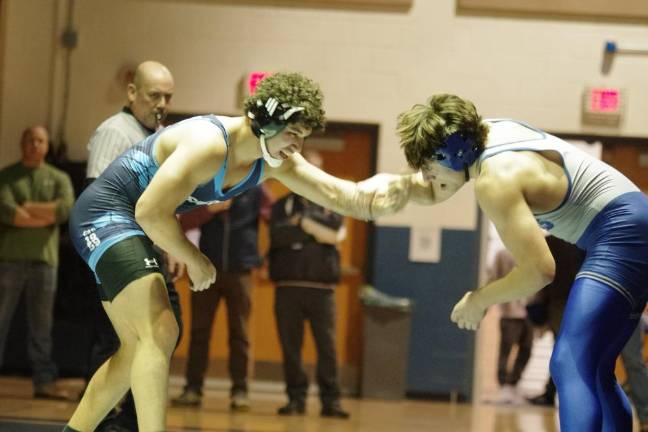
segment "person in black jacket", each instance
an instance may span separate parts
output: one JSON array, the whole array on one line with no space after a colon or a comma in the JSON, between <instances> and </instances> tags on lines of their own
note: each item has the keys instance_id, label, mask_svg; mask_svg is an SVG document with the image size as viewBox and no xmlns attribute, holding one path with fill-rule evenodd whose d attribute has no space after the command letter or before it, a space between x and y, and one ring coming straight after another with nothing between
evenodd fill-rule
<instances>
[{"instance_id":1,"label":"person in black jacket","mask_svg":"<svg viewBox=\"0 0 648 432\"><path fill-rule=\"evenodd\" d=\"M288 403L277 411L279 415L304 414L308 382L302 363L301 356L305 320L309 320L317 351L317 379L322 407L321 415L327 417L348 418L349 414L341 408L335 342L335 294L334 289L340 278L340 257L336 246L344 237L343 217L292 193L273 204L270 222L270 241L269 268L270 278L276 283L275 313L283 358L283 365ZM321 164L321 156L314 152L307 152L304 156L316 166Z\"/></svg>"},{"instance_id":2,"label":"person in black jacket","mask_svg":"<svg viewBox=\"0 0 648 432\"><path fill-rule=\"evenodd\" d=\"M248 325L251 307L251 270L259 266L261 261L258 252L258 224L263 205L267 204L267 213L269 213L269 197L261 186L249 190L225 204L219 203L198 210L180 218L184 229L189 229L200 226L199 249L209 258L218 270L217 278L211 289L191 292L191 332L189 352L186 370L186 385L183 392L171 401L174 405L187 406L197 406L201 404L204 379L208 364L211 329L219 301L223 298L227 307L229 341L229 373L232 381L230 409L234 411L246 411L250 409L248 394L248 382L249 348Z\"/></svg>"}]
</instances>

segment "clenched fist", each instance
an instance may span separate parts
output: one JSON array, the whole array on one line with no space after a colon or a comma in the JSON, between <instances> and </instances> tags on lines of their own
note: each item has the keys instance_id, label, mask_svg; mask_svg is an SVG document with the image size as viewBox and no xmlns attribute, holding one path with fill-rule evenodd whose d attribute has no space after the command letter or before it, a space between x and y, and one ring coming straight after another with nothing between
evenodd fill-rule
<instances>
[{"instance_id":1,"label":"clenched fist","mask_svg":"<svg viewBox=\"0 0 648 432\"><path fill-rule=\"evenodd\" d=\"M475 292L469 291L455 306L451 314L451 321L455 322L460 329L477 330L479 326L479 324L485 313L486 309L481 306L477 301L477 296Z\"/></svg>"},{"instance_id":2,"label":"clenched fist","mask_svg":"<svg viewBox=\"0 0 648 432\"><path fill-rule=\"evenodd\" d=\"M210 287L216 281L216 269L209 259L203 253L198 253L191 261L186 263L187 273L191 283L191 287L192 291L202 291Z\"/></svg>"},{"instance_id":3,"label":"clenched fist","mask_svg":"<svg viewBox=\"0 0 648 432\"><path fill-rule=\"evenodd\" d=\"M402 209L407 203L409 199L410 187L411 183L409 175L398 175L381 173L359 183L358 184L358 192L362 195L370 197L369 210L372 219L381 216L394 213Z\"/></svg>"}]
</instances>

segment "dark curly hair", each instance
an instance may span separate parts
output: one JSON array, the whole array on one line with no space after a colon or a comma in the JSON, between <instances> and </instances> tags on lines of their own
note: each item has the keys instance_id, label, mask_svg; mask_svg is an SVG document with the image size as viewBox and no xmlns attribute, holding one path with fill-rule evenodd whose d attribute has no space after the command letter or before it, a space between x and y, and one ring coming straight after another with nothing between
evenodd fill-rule
<instances>
[{"instance_id":1,"label":"dark curly hair","mask_svg":"<svg viewBox=\"0 0 648 432\"><path fill-rule=\"evenodd\" d=\"M397 132L408 163L413 169L420 169L434 154L437 148L444 146L447 136L461 130L462 135L473 140L478 146L480 150L484 148L489 128L482 121L473 103L454 95L446 94L439 94L429 98L426 104L417 104L399 115L397 121Z\"/></svg>"},{"instance_id":2,"label":"dark curly hair","mask_svg":"<svg viewBox=\"0 0 648 432\"><path fill-rule=\"evenodd\" d=\"M325 113L322 107L323 101L323 95L318 84L301 74L297 73L293 73L280 72L271 75L263 79L259 84L254 94L246 98L244 102L244 109L246 113L250 111L254 112L258 99L264 103L268 98L272 97L278 100L282 104L286 103L292 106L305 107L304 111L300 112L297 121L309 127L314 131L323 130L325 123Z\"/></svg>"}]
</instances>

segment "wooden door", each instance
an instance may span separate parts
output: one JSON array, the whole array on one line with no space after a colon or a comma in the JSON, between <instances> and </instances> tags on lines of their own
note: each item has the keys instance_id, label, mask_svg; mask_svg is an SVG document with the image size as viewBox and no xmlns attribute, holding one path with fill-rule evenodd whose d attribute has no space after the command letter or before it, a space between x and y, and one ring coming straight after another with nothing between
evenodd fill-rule
<instances>
[{"instance_id":1,"label":"wooden door","mask_svg":"<svg viewBox=\"0 0 648 432\"><path fill-rule=\"evenodd\" d=\"M612 140L604 143L602 159L607 163L619 170L638 186L644 193L648 193L648 139L637 141L618 141Z\"/></svg>"},{"instance_id":2,"label":"wooden door","mask_svg":"<svg viewBox=\"0 0 648 432\"><path fill-rule=\"evenodd\" d=\"M336 341L342 386L353 392L357 391L361 346L361 312L358 296L359 287L364 283L369 255L368 250L370 228L367 223L346 217L347 237L340 246L342 270L342 281L336 288ZM317 149L323 157L323 169L333 175L347 180L359 181L371 176L375 170L375 153L377 134L377 126L334 123L328 125L326 132L312 136L306 141L305 148ZM274 315L274 286L267 276L267 271L263 268L254 273L254 282L250 328L251 355L253 372L250 377L265 380L282 380L282 359ZM226 315L224 307L219 305L211 339L209 376L227 377L226 359L228 355ZM181 343L176 351L172 368L175 373L184 373L190 335L190 313L189 291L186 280L177 284L181 299L185 324ZM303 352L304 363L308 369L313 369L316 360L315 346L309 329L306 334ZM269 180L266 184L274 198L278 199L288 193L287 188L277 181ZM259 233L259 246L264 255L268 248L268 227L261 222Z\"/></svg>"}]
</instances>

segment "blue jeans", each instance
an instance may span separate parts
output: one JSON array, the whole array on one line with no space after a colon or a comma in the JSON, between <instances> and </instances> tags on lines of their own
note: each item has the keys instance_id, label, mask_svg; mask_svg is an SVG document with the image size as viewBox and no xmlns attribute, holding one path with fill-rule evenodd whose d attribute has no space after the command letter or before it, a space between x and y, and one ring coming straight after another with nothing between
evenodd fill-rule
<instances>
[{"instance_id":1,"label":"blue jeans","mask_svg":"<svg viewBox=\"0 0 648 432\"><path fill-rule=\"evenodd\" d=\"M51 334L53 319L53 311L56 288L57 267L51 266L43 262L17 261L0 261L0 365L4 358L4 351L8 332L15 310L24 291L25 296L28 328L28 353L32 368L34 385L38 386L52 382L57 378L57 368L51 357L52 345L52 338Z\"/></svg>"},{"instance_id":2,"label":"blue jeans","mask_svg":"<svg viewBox=\"0 0 648 432\"><path fill-rule=\"evenodd\" d=\"M642 322L637 327L621 352L621 356L627 375L627 381L631 390L631 398L637 411L640 421L644 422L648 422L648 370L643 355L643 335Z\"/></svg>"}]
</instances>

